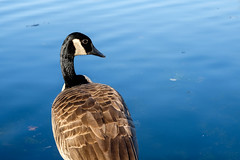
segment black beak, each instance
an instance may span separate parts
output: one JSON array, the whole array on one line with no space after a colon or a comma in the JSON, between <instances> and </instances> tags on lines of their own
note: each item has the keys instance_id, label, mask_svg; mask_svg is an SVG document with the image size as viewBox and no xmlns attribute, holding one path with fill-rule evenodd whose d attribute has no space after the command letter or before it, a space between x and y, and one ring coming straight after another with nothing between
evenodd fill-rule
<instances>
[{"instance_id":1,"label":"black beak","mask_svg":"<svg viewBox=\"0 0 240 160\"><path fill-rule=\"evenodd\" d=\"M87 54L89 54L97 56L104 58L106 56L104 55L99 51L92 45L92 51L91 51Z\"/></svg>"}]
</instances>

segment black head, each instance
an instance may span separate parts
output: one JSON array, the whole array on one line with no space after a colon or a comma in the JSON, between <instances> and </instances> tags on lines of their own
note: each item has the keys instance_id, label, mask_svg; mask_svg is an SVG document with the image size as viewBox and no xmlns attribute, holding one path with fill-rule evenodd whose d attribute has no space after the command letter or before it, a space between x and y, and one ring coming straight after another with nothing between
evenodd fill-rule
<instances>
[{"instance_id":1,"label":"black head","mask_svg":"<svg viewBox=\"0 0 240 160\"><path fill-rule=\"evenodd\" d=\"M64 50L66 51L67 49L68 54L72 55L70 56L85 55L93 55L101 57L105 57L102 53L97 50L92 43L91 39L87 36L83 34L78 32L74 32L74 33L69 34L65 40L64 41L62 47L62 51Z\"/></svg>"}]
</instances>

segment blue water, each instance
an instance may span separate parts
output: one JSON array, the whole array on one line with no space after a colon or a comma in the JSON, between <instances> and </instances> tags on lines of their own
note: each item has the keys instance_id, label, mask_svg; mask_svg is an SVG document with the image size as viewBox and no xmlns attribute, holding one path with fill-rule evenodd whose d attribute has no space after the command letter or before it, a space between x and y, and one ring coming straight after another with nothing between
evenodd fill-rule
<instances>
[{"instance_id":1,"label":"blue water","mask_svg":"<svg viewBox=\"0 0 240 160\"><path fill-rule=\"evenodd\" d=\"M105 59L92 56L77 57L75 61L75 67L78 74L86 74L95 82L107 84L113 87L121 93L127 104L136 125L141 160L240 160L240 154L240 40L240 0L197 0L193 1L189 0L178 1L174 0L163 1L147 0L116 1L104 0L88 0L66 2L54 0L17 1L7 0L0 0L0 98L1 109L0 116L0 160L11 160L20 159L24 160L61 159L54 141L51 128L51 106L54 99L60 91L63 83L59 61L60 48L63 41L68 34L75 31L87 34L93 41L96 48L106 55Z\"/></svg>"}]
</instances>

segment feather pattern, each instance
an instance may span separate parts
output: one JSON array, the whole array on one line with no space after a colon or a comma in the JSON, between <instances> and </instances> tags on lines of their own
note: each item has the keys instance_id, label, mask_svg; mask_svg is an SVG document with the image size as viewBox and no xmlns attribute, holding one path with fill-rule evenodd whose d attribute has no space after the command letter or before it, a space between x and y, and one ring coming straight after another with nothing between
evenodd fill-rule
<instances>
[{"instance_id":1,"label":"feather pattern","mask_svg":"<svg viewBox=\"0 0 240 160\"><path fill-rule=\"evenodd\" d=\"M95 83L88 83L65 89L56 97L52 106L52 122L54 137L59 151L62 157L66 160L134 160L138 159L138 151L135 128L132 120L126 105L120 94L114 89L107 85Z\"/></svg>"}]
</instances>

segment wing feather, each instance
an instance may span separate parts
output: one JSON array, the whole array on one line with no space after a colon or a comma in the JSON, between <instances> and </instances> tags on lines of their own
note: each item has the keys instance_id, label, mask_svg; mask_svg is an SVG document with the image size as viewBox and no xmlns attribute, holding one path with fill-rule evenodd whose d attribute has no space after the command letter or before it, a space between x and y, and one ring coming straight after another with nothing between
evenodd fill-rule
<instances>
[{"instance_id":1,"label":"wing feather","mask_svg":"<svg viewBox=\"0 0 240 160\"><path fill-rule=\"evenodd\" d=\"M133 122L126 106L122 98L119 93L109 86L95 83L90 83L66 89L59 94L54 101L52 108L52 122L54 137L60 153L65 160L96 160L94 159L103 160L134 160L138 159L138 152L135 129Z\"/></svg>"}]
</instances>

